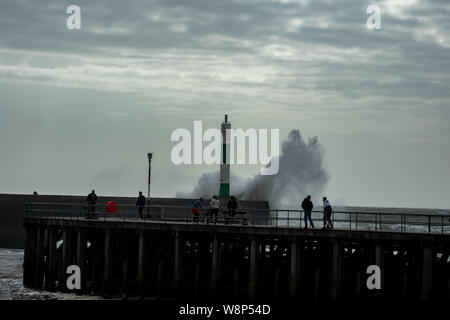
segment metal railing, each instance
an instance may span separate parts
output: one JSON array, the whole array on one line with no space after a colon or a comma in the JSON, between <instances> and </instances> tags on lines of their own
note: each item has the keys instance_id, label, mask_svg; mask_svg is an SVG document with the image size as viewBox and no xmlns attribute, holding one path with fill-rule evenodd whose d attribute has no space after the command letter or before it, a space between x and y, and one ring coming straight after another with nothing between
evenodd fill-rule
<instances>
[{"instance_id":1,"label":"metal railing","mask_svg":"<svg viewBox=\"0 0 450 320\"><path fill-rule=\"evenodd\" d=\"M97 221L135 221L167 223L186 223L190 224L203 223L211 223L224 224L228 222L230 226L240 225L253 226L263 226L275 228L304 228L304 214L303 210L271 209L238 209L242 214L237 214L232 218L227 215L227 209L220 209L216 221L207 217L207 208L201 211L199 219L195 219L190 207L182 206L166 206L154 205L142 207L142 221L137 206L129 205L117 205L117 210L113 213L107 212L105 204L96 204L94 213ZM388 231L404 233L433 233L450 234L450 215L440 214L427 214L379 212L334 211L331 217L334 229L347 230ZM25 203L25 217L40 217L75 220L87 220L88 206L84 204L74 203ZM317 229L323 222L323 211L312 211L312 219Z\"/></svg>"}]
</instances>

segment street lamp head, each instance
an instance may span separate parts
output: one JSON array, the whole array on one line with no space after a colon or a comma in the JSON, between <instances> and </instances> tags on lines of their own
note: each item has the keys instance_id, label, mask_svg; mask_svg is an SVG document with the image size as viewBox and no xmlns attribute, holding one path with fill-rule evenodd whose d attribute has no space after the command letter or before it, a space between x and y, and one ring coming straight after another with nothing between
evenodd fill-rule
<instances>
[{"instance_id":1,"label":"street lamp head","mask_svg":"<svg viewBox=\"0 0 450 320\"><path fill-rule=\"evenodd\" d=\"M152 159L152 153L148 153L148 159Z\"/></svg>"}]
</instances>

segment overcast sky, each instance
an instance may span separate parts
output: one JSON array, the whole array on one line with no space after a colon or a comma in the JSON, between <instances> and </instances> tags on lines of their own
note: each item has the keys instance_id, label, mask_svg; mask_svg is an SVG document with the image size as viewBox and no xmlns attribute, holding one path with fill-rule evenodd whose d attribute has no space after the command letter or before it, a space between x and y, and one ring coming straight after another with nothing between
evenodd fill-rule
<instances>
[{"instance_id":1,"label":"overcast sky","mask_svg":"<svg viewBox=\"0 0 450 320\"><path fill-rule=\"evenodd\" d=\"M334 1L300 0L80 1L49 1L1 0L0 5L0 193L86 194L94 187L100 195L135 195L140 190L146 191L147 151L154 151L152 195L169 197L180 191L189 191L202 173L218 170L217 166L197 165L175 166L170 159L172 130L179 128L193 129L193 120L203 120L205 128L218 127L227 113L234 128L278 128L283 141L291 129L299 129L305 138L316 136L323 147L325 166L330 178L325 191L332 203L351 205L450 208L450 2L446 0ZM66 9L71 3L81 6L81 30L66 29ZM373 3L381 8L381 30L368 30L366 8ZM249 177L258 172L259 166L233 166L232 173ZM321 194L312 196L317 203Z\"/></svg>"}]
</instances>

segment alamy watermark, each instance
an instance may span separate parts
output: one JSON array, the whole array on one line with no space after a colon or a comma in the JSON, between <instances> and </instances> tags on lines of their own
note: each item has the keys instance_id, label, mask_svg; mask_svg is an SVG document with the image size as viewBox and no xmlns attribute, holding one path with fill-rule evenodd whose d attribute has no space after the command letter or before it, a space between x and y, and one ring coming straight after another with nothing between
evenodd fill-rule
<instances>
[{"instance_id":1,"label":"alamy watermark","mask_svg":"<svg viewBox=\"0 0 450 320\"><path fill-rule=\"evenodd\" d=\"M225 164L261 164L260 175L274 175L278 173L279 167L279 155L280 151L279 134L279 129L270 129L270 154L269 152L268 129L248 129L245 131L242 129L226 129L225 140L223 142L221 130L214 128L207 129L203 133L203 126L202 121L194 121L193 139L189 130L182 128L178 128L171 133L171 142L179 142L172 148L171 155L171 159L173 163L177 165L186 164L206 164L210 165ZM204 142L208 143L204 149L203 146ZM247 150L248 152L248 163L246 158Z\"/></svg>"},{"instance_id":2,"label":"alamy watermark","mask_svg":"<svg viewBox=\"0 0 450 320\"><path fill-rule=\"evenodd\" d=\"M69 5L66 10L66 13L71 15L67 18L66 23L66 25L69 30L72 30L77 29L77 30L81 29L81 8L77 5Z\"/></svg>"},{"instance_id":3,"label":"alamy watermark","mask_svg":"<svg viewBox=\"0 0 450 320\"><path fill-rule=\"evenodd\" d=\"M381 28L381 10L379 6L375 5L371 5L367 7L366 12L366 13L371 15L366 19L366 26L369 30L373 30L375 29L380 30Z\"/></svg>"},{"instance_id":4,"label":"alamy watermark","mask_svg":"<svg viewBox=\"0 0 450 320\"><path fill-rule=\"evenodd\" d=\"M366 281L366 285L369 290L373 290L375 289L380 290L381 288L381 270L379 266L377 265L371 265L367 267L366 272L366 273L370 275Z\"/></svg>"}]
</instances>

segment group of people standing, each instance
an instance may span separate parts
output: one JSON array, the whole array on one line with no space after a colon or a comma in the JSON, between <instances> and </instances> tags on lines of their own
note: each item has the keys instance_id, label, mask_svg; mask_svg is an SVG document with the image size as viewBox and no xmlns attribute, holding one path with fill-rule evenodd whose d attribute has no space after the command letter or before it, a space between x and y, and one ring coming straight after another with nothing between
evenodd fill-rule
<instances>
[{"instance_id":1,"label":"group of people standing","mask_svg":"<svg viewBox=\"0 0 450 320\"><path fill-rule=\"evenodd\" d=\"M208 223L210 222L217 223L217 216L219 212L220 205L220 201L215 194L210 201L210 208L206 212L206 222ZM233 218L239 206L238 199L234 196L230 196L230 197L227 203L227 215L225 218L226 222ZM204 199L201 197L195 201L192 208L192 212L194 216L194 222L198 223L200 216L200 211L203 207L203 203Z\"/></svg>"},{"instance_id":2,"label":"group of people standing","mask_svg":"<svg viewBox=\"0 0 450 320\"><path fill-rule=\"evenodd\" d=\"M312 203L310 195L306 195L308 196L303 200L301 206L304 212L304 218L305 228L308 228L308 220L309 220L311 228L314 228L314 224L312 218L313 203ZM333 229L333 225L331 219L332 212L332 208L330 203L328 199L325 197L323 197L323 228L321 229Z\"/></svg>"}]
</instances>

